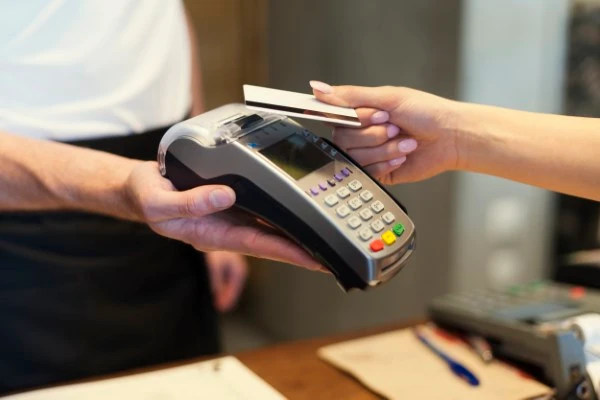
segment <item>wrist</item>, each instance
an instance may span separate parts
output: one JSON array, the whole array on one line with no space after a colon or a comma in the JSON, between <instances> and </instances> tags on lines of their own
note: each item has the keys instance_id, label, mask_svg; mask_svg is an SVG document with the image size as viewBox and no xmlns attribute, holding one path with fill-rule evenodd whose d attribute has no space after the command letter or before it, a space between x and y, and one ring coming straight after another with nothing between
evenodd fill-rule
<instances>
[{"instance_id":1,"label":"wrist","mask_svg":"<svg viewBox=\"0 0 600 400\"><path fill-rule=\"evenodd\" d=\"M482 154L481 147L485 145L489 133L485 123L486 119L484 111L478 105L464 102L455 102L455 124L454 133L456 146L457 160L457 170L468 171L477 171L478 158L478 154Z\"/></svg>"},{"instance_id":2,"label":"wrist","mask_svg":"<svg viewBox=\"0 0 600 400\"><path fill-rule=\"evenodd\" d=\"M126 159L123 166L123 176L116 184L114 192L114 196L118 205L115 209L119 214L118 216L121 218L133 221L144 222L144 216L137 199L132 180L132 175L138 166L142 165L145 161Z\"/></svg>"},{"instance_id":3,"label":"wrist","mask_svg":"<svg viewBox=\"0 0 600 400\"><path fill-rule=\"evenodd\" d=\"M140 220L138 212L130 192L128 179L131 173L142 161L124 158L111 155L107 160L102 156L90 163L94 170L79 170L80 176L76 184L72 185L70 190L63 190L67 194L63 198L64 208L103 214L122 219L133 220ZM86 179L88 184L82 184L80 179Z\"/></svg>"},{"instance_id":4,"label":"wrist","mask_svg":"<svg viewBox=\"0 0 600 400\"><path fill-rule=\"evenodd\" d=\"M130 171L125 182L123 190L121 192L124 197L124 202L127 206L128 214L127 219L139 222L148 223L151 218L147 215L148 213L144 206L145 200L144 189L154 186L148 184L147 170L155 170L155 173L160 176L159 168L156 161L142 161L133 166L133 167Z\"/></svg>"}]
</instances>

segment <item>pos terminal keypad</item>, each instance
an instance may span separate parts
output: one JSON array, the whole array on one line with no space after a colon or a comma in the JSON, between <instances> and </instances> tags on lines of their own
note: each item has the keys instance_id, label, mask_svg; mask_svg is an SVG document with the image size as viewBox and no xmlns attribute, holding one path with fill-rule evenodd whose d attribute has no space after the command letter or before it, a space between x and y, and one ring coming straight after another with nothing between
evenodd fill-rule
<instances>
[{"instance_id":1,"label":"pos terminal keypad","mask_svg":"<svg viewBox=\"0 0 600 400\"><path fill-rule=\"evenodd\" d=\"M341 220L345 220L348 227L356 232L357 236L366 244L371 252L378 252L384 250L386 246L393 246L396 242L396 237L400 237L405 232L402 224L396 223L396 217L392 212L386 211L383 203L375 198L371 191L363 188L363 185L359 179L348 179L353 172L350 168L346 167L335 174L338 188L334 194L330 194L321 199L324 205L335 209L336 216Z\"/></svg>"}]
</instances>

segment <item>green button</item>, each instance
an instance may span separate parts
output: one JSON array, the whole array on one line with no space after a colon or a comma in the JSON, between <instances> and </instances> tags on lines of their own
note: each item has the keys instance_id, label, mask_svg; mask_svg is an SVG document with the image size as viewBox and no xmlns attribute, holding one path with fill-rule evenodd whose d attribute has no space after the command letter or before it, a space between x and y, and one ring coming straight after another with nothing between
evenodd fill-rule
<instances>
[{"instance_id":1,"label":"green button","mask_svg":"<svg viewBox=\"0 0 600 400\"><path fill-rule=\"evenodd\" d=\"M405 229L403 225L401 224L395 224L392 229L395 235L399 237L404 233Z\"/></svg>"}]
</instances>

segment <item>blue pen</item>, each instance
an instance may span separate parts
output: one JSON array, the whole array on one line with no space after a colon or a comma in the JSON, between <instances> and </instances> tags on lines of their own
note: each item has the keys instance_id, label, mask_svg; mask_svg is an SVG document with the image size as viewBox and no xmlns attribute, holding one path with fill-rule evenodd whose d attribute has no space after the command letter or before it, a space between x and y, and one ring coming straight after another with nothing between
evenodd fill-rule
<instances>
[{"instance_id":1,"label":"blue pen","mask_svg":"<svg viewBox=\"0 0 600 400\"><path fill-rule=\"evenodd\" d=\"M427 347L443 360L447 363L452 372L472 386L479 386L479 381L477 377L465 367L461 364L451 358L436 347L416 329L412 329L418 339Z\"/></svg>"}]
</instances>

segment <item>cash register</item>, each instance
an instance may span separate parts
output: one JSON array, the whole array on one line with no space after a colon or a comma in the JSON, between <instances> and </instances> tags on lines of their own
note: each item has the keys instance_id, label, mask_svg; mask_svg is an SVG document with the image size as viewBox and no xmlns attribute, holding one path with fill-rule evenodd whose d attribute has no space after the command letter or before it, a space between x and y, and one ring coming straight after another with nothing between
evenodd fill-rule
<instances>
[{"instance_id":1,"label":"cash register","mask_svg":"<svg viewBox=\"0 0 600 400\"><path fill-rule=\"evenodd\" d=\"M434 299L429 306L430 317L437 324L461 333L477 335L486 338L497 356L534 366L541 370L541 378L556 387L556 399L599 399L600 377L589 375L590 356L585 352L586 339L568 322L584 314L600 313L600 205L595 202L559 195L556 219L554 270L552 280L526 283L501 290L478 289L462 293L450 293Z\"/></svg>"}]
</instances>

